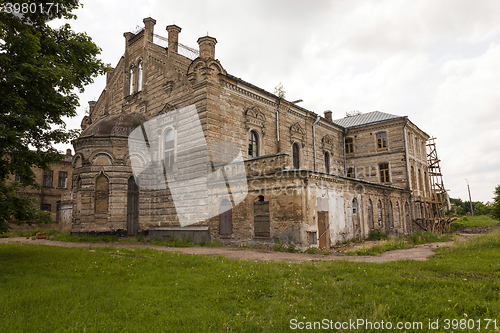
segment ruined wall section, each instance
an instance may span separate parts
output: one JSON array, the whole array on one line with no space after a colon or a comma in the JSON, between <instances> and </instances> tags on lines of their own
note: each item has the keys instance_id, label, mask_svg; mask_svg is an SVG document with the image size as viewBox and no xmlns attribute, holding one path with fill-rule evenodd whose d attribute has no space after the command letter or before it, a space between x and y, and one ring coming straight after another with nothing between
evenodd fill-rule
<instances>
[{"instance_id":1,"label":"ruined wall section","mask_svg":"<svg viewBox=\"0 0 500 333\"><path fill-rule=\"evenodd\" d=\"M414 195L419 196L430 196L430 176L428 171L427 158L427 149L426 144L429 136L410 121L409 120L405 128L406 134L406 142L410 175L410 187L412 190ZM412 171L412 166L413 168L413 174Z\"/></svg>"}]
</instances>

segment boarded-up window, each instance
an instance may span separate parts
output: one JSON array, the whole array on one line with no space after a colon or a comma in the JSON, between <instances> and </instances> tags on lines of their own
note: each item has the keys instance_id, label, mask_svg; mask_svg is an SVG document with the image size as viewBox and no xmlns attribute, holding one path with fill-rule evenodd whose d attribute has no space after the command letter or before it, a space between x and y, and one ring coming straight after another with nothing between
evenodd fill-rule
<instances>
[{"instance_id":1,"label":"boarded-up window","mask_svg":"<svg viewBox=\"0 0 500 333\"><path fill-rule=\"evenodd\" d=\"M133 67L131 67L129 73L129 95L133 93L133 84L134 78Z\"/></svg>"},{"instance_id":2,"label":"boarded-up window","mask_svg":"<svg viewBox=\"0 0 500 333\"><path fill-rule=\"evenodd\" d=\"M100 173L96 180L95 203L95 213L108 213L109 191L109 181L107 177Z\"/></svg>"},{"instance_id":3,"label":"boarded-up window","mask_svg":"<svg viewBox=\"0 0 500 333\"><path fill-rule=\"evenodd\" d=\"M269 201L264 201L264 196L259 196L259 201L254 202L254 229L255 237L270 237L270 224L269 205Z\"/></svg>"},{"instance_id":4,"label":"boarded-up window","mask_svg":"<svg viewBox=\"0 0 500 333\"><path fill-rule=\"evenodd\" d=\"M300 146L296 143L294 143L293 146L293 163L294 169L299 169L300 167L299 147Z\"/></svg>"},{"instance_id":5,"label":"boarded-up window","mask_svg":"<svg viewBox=\"0 0 500 333\"><path fill-rule=\"evenodd\" d=\"M127 236L133 236L137 235L138 231L139 213L139 187L135 181L134 175L128 179L127 202Z\"/></svg>"},{"instance_id":6,"label":"boarded-up window","mask_svg":"<svg viewBox=\"0 0 500 333\"><path fill-rule=\"evenodd\" d=\"M44 171L43 182L43 187L52 187L53 185L53 171Z\"/></svg>"},{"instance_id":7,"label":"boarded-up window","mask_svg":"<svg viewBox=\"0 0 500 333\"><path fill-rule=\"evenodd\" d=\"M137 81L138 79L137 85L138 87L137 91L141 91L142 89L142 85L143 69L142 62L139 62L138 69L138 76Z\"/></svg>"},{"instance_id":8,"label":"boarded-up window","mask_svg":"<svg viewBox=\"0 0 500 333\"><path fill-rule=\"evenodd\" d=\"M221 203L219 210L219 234L222 235L231 235L232 233L232 208L231 203L227 200L223 200Z\"/></svg>"},{"instance_id":9,"label":"boarded-up window","mask_svg":"<svg viewBox=\"0 0 500 333\"><path fill-rule=\"evenodd\" d=\"M67 172L61 171L59 173L58 183L58 187L61 188L67 188Z\"/></svg>"}]
</instances>

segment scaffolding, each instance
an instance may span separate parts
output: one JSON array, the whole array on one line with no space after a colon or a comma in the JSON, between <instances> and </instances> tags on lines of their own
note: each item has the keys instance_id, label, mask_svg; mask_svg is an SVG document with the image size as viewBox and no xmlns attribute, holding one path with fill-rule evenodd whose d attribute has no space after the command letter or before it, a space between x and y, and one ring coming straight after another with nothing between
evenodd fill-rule
<instances>
[{"instance_id":1,"label":"scaffolding","mask_svg":"<svg viewBox=\"0 0 500 333\"><path fill-rule=\"evenodd\" d=\"M422 230L440 233L451 232L451 224L454 218L446 217L446 212L451 208L448 194L445 188L439 160L436 148L435 137L429 139L426 145L428 148L427 160L429 176L425 181L430 181L430 186L427 182L428 191L422 191L423 195L415 196L415 203L416 215L415 222Z\"/></svg>"}]
</instances>

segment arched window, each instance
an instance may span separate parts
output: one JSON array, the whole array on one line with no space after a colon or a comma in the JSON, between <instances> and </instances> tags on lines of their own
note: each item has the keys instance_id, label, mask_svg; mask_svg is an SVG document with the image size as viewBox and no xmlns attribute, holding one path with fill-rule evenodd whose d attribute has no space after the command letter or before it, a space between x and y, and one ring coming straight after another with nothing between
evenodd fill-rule
<instances>
[{"instance_id":1,"label":"arched window","mask_svg":"<svg viewBox=\"0 0 500 333\"><path fill-rule=\"evenodd\" d=\"M400 219L400 211L399 202L396 202L396 226L398 226L399 227L401 222Z\"/></svg>"},{"instance_id":2,"label":"arched window","mask_svg":"<svg viewBox=\"0 0 500 333\"><path fill-rule=\"evenodd\" d=\"M104 174L100 174L96 179L95 198L95 213L108 213L109 193L109 180Z\"/></svg>"},{"instance_id":3,"label":"arched window","mask_svg":"<svg viewBox=\"0 0 500 333\"><path fill-rule=\"evenodd\" d=\"M421 171L420 169L416 172L418 172L418 185L419 189L422 193L419 194L422 195L424 191L424 188L421 175Z\"/></svg>"},{"instance_id":4,"label":"arched window","mask_svg":"<svg viewBox=\"0 0 500 333\"><path fill-rule=\"evenodd\" d=\"M298 143L294 143L293 146L293 165L294 169L299 169L300 167L299 147Z\"/></svg>"},{"instance_id":5,"label":"arched window","mask_svg":"<svg viewBox=\"0 0 500 333\"><path fill-rule=\"evenodd\" d=\"M174 145L175 137L174 132L171 128L165 132L163 150L164 148L164 167L166 172L172 171L173 170L174 160Z\"/></svg>"},{"instance_id":6,"label":"arched window","mask_svg":"<svg viewBox=\"0 0 500 333\"><path fill-rule=\"evenodd\" d=\"M252 130L249 134L249 140L248 157L257 157L259 156L258 147L258 138L256 132Z\"/></svg>"},{"instance_id":7,"label":"arched window","mask_svg":"<svg viewBox=\"0 0 500 333\"><path fill-rule=\"evenodd\" d=\"M393 212L393 208L392 203L393 202L389 201L389 227L394 227Z\"/></svg>"},{"instance_id":8,"label":"arched window","mask_svg":"<svg viewBox=\"0 0 500 333\"><path fill-rule=\"evenodd\" d=\"M352 211L353 215L356 214L357 214L358 210L358 205L357 200L355 197L352 202Z\"/></svg>"},{"instance_id":9,"label":"arched window","mask_svg":"<svg viewBox=\"0 0 500 333\"><path fill-rule=\"evenodd\" d=\"M377 204L378 214L378 223L380 228L384 227L383 226L383 218L382 205L380 199Z\"/></svg>"},{"instance_id":10,"label":"arched window","mask_svg":"<svg viewBox=\"0 0 500 333\"><path fill-rule=\"evenodd\" d=\"M129 78L129 94L130 96L133 92L133 83L134 79L133 66L130 67Z\"/></svg>"},{"instance_id":11,"label":"arched window","mask_svg":"<svg viewBox=\"0 0 500 333\"><path fill-rule=\"evenodd\" d=\"M374 228L373 221L373 208L371 199L369 199L368 202L368 212L369 228L372 229Z\"/></svg>"},{"instance_id":12,"label":"arched window","mask_svg":"<svg viewBox=\"0 0 500 333\"><path fill-rule=\"evenodd\" d=\"M138 88L137 91L141 91L142 89L142 85L143 69L142 60L138 65L138 73L137 84Z\"/></svg>"},{"instance_id":13,"label":"arched window","mask_svg":"<svg viewBox=\"0 0 500 333\"><path fill-rule=\"evenodd\" d=\"M325 173L329 174L330 172L330 157L328 152L326 152L324 153L325 169Z\"/></svg>"}]
</instances>

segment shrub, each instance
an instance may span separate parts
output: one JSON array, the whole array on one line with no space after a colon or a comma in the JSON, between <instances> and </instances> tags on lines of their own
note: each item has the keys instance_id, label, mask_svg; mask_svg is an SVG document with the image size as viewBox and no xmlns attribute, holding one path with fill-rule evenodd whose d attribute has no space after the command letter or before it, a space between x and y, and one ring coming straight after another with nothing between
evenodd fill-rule
<instances>
[{"instance_id":1,"label":"shrub","mask_svg":"<svg viewBox=\"0 0 500 333\"><path fill-rule=\"evenodd\" d=\"M388 235L385 233L380 229L375 229L370 231L367 240L371 241L376 240L383 240L388 239Z\"/></svg>"}]
</instances>

